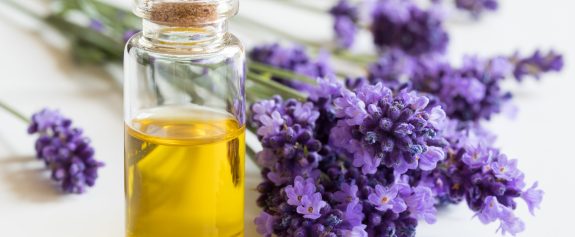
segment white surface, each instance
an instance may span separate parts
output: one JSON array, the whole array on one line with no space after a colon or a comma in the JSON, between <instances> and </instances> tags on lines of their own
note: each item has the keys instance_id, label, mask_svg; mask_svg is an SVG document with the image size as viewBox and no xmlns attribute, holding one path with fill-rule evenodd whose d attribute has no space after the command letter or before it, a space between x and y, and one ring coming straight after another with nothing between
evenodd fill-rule
<instances>
[{"instance_id":1,"label":"white surface","mask_svg":"<svg viewBox=\"0 0 575 237\"><path fill-rule=\"evenodd\" d=\"M108 76L97 68L87 68L75 65L62 47L62 41L53 35L47 38L37 32L40 27L9 11L6 6L0 4L0 99L15 106L24 113L30 114L45 106L63 109L92 139L99 158L107 163L96 186L85 195L60 195L52 189L40 162L34 160L33 138L25 134L26 127L20 122L0 111L0 237L122 237L124 228L123 177L123 134L121 93ZM566 54L566 68L562 74L548 76L540 83L529 80L519 87L514 83L509 84L516 97L515 101L520 110L516 121L498 117L490 125L499 135L498 143L509 156L520 159L520 167L527 175L528 183L538 179L546 194L542 207L535 218L529 215L524 204L520 204L518 213L527 225L527 230L519 235L524 237L559 236L572 236L570 226L575 207L573 203L575 180L573 176L575 161L572 150L575 131L573 105L575 101L575 71L568 62L575 54L575 33L572 25L575 19L573 2L562 0L503 1L501 10L478 23L451 22L448 29L451 34L450 55L456 61L465 53L479 53L486 56L503 53L512 53L516 48L528 53L537 47L559 49ZM325 16L319 16L261 0L242 0L241 14L314 39L329 40L331 32L331 20ZM418 230L419 237L484 237L495 236L496 225L484 226L472 218L472 213L463 205L442 212L436 225L422 225ZM246 236L257 236L251 221L259 211L253 204L257 195L253 190L259 180L258 173L250 162L246 182ZM249 43L263 38L278 39L234 25L233 30L244 41ZM122 0L122 4L128 4L129 0ZM361 43L369 44L364 38Z\"/></svg>"}]
</instances>

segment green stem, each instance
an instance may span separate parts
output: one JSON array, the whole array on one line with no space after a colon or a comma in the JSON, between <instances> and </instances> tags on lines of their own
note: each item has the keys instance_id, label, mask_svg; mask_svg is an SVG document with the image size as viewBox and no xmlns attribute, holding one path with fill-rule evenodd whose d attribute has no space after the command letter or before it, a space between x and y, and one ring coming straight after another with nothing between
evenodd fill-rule
<instances>
[{"instance_id":1,"label":"green stem","mask_svg":"<svg viewBox=\"0 0 575 237\"><path fill-rule=\"evenodd\" d=\"M58 30L63 34L68 36L75 37L86 42L96 46L107 53L112 58L117 60L121 60L123 56L123 44L122 44L107 36L101 33L92 30L83 26L81 26L66 20L59 16L52 15L46 18L46 22Z\"/></svg>"},{"instance_id":2,"label":"green stem","mask_svg":"<svg viewBox=\"0 0 575 237\"><path fill-rule=\"evenodd\" d=\"M253 61L250 61L248 64L249 69L256 71L259 71L268 73L274 76L280 77L286 79L293 79L306 83L313 85L316 84L315 80L307 76L295 73L292 71L290 71L275 67L261 63Z\"/></svg>"},{"instance_id":3,"label":"green stem","mask_svg":"<svg viewBox=\"0 0 575 237\"><path fill-rule=\"evenodd\" d=\"M294 98L303 101L307 99L307 96L303 94L298 91L283 85L270 79L258 74L252 72L248 72L247 75L247 79L254 82L267 87L270 89L277 91L277 93L289 98Z\"/></svg>"},{"instance_id":4,"label":"green stem","mask_svg":"<svg viewBox=\"0 0 575 237\"><path fill-rule=\"evenodd\" d=\"M363 55L353 54L346 50L337 49L339 50L337 50L332 51L333 55L340 59L351 62L353 62L360 65L366 65L372 63L377 60L377 56L373 55Z\"/></svg>"},{"instance_id":5,"label":"green stem","mask_svg":"<svg viewBox=\"0 0 575 237\"><path fill-rule=\"evenodd\" d=\"M28 124L30 123L30 119L10 106L5 103L1 101L0 102L0 108L2 108L22 121Z\"/></svg>"}]
</instances>

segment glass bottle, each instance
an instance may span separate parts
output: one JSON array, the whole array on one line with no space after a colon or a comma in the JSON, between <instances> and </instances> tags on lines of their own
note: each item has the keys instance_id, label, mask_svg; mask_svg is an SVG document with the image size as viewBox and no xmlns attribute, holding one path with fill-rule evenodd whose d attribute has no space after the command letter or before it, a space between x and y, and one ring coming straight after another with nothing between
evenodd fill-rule
<instances>
[{"instance_id":1,"label":"glass bottle","mask_svg":"<svg viewBox=\"0 0 575 237\"><path fill-rule=\"evenodd\" d=\"M244 68L244 49L238 39L227 31L227 19L237 13L239 0L136 0L135 13L143 19L143 31L130 39L126 47L124 60L125 76L124 94L125 122L125 165L126 237L243 236L244 198L245 115Z\"/></svg>"}]
</instances>

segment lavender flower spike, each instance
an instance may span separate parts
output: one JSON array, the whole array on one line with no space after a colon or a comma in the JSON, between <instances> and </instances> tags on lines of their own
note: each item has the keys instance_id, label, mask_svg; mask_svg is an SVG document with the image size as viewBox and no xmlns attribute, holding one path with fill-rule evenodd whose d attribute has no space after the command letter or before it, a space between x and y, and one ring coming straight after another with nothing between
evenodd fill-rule
<instances>
[{"instance_id":1,"label":"lavender flower spike","mask_svg":"<svg viewBox=\"0 0 575 237\"><path fill-rule=\"evenodd\" d=\"M550 51L546 54L541 53L540 51L536 51L532 56L525 58L520 58L517 52L510 60L516 65L514 69L513 74L518 81L520 81L527 76L531 76L539 79L543 73L555 71L556 72L561 71L564 65L563 56L553 51Z\"/></svg>"},{"instance_id":2,"label":"lavender flower spike","mask_svg":"<svg viewBox=\"0 0 575 237\"><path fill-rule=\"evenodd\" d=\"M40 134L35 145L38 158L44 161L46 165L52 172L51 176L53 180L59 182L63 191L69 193L83 193L87 187L93 186L98 176L98 169L104 165L103 163L94 159L94 150L90 145L90 140L84 136L82 130L77 128L72 127L72 121L65 117L55 110L44 109L32 116L31 123L28 129L29 134Z\"/></svg>"},{"instance_id":3,"label":"lavender flower spike","mask_svg":"<svg viewBox=\"0 0 575 237\"><path fill-rule=\"evenodd\" d=\"M448 40L448 36L443 26L443 16L434 10L423 10L412 1L394 0L385 0L383 1L377 1L372 13L372 20L371 31L373 35L374 44L381 50L392 49L396 48L412 55L418 55L438 53L443 53L447 46Z\"/></svg>"},{"instance_id":4,"label":"lavender flower spike","mask_svg":"<svg viewBox=\"0 0 575 237\"><path fill-rule=\"evenodd\" d=\"M351 47L354 42L357 33L358 9L354 6L350 4L348 0L340 0L334 7L330 9L330 13L334 18L334 29L336 34L336 38L338 43L341 47L347 48Z\"/></svg>"}]
</instances>

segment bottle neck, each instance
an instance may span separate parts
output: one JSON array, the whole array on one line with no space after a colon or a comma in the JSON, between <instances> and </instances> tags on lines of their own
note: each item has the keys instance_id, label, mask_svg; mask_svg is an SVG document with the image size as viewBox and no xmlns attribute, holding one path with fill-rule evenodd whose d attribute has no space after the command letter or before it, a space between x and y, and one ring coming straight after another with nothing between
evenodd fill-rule
<instances>
[{"instance_id":1,"label":"bottle neck","mask_svg":"<svg viewBox=\"0 0 575 237\"><path fill-rule=\"evenodd\" d=\"M198 26L172 26L159 24L145 19L143 21L143 35L148 42L163 47L171 47L176 48L180 47L184 48L189 47L217 47L223 43L224 36L227 32L227 21L224 20L209 24Z\"/></svg>"}]
</instances>

